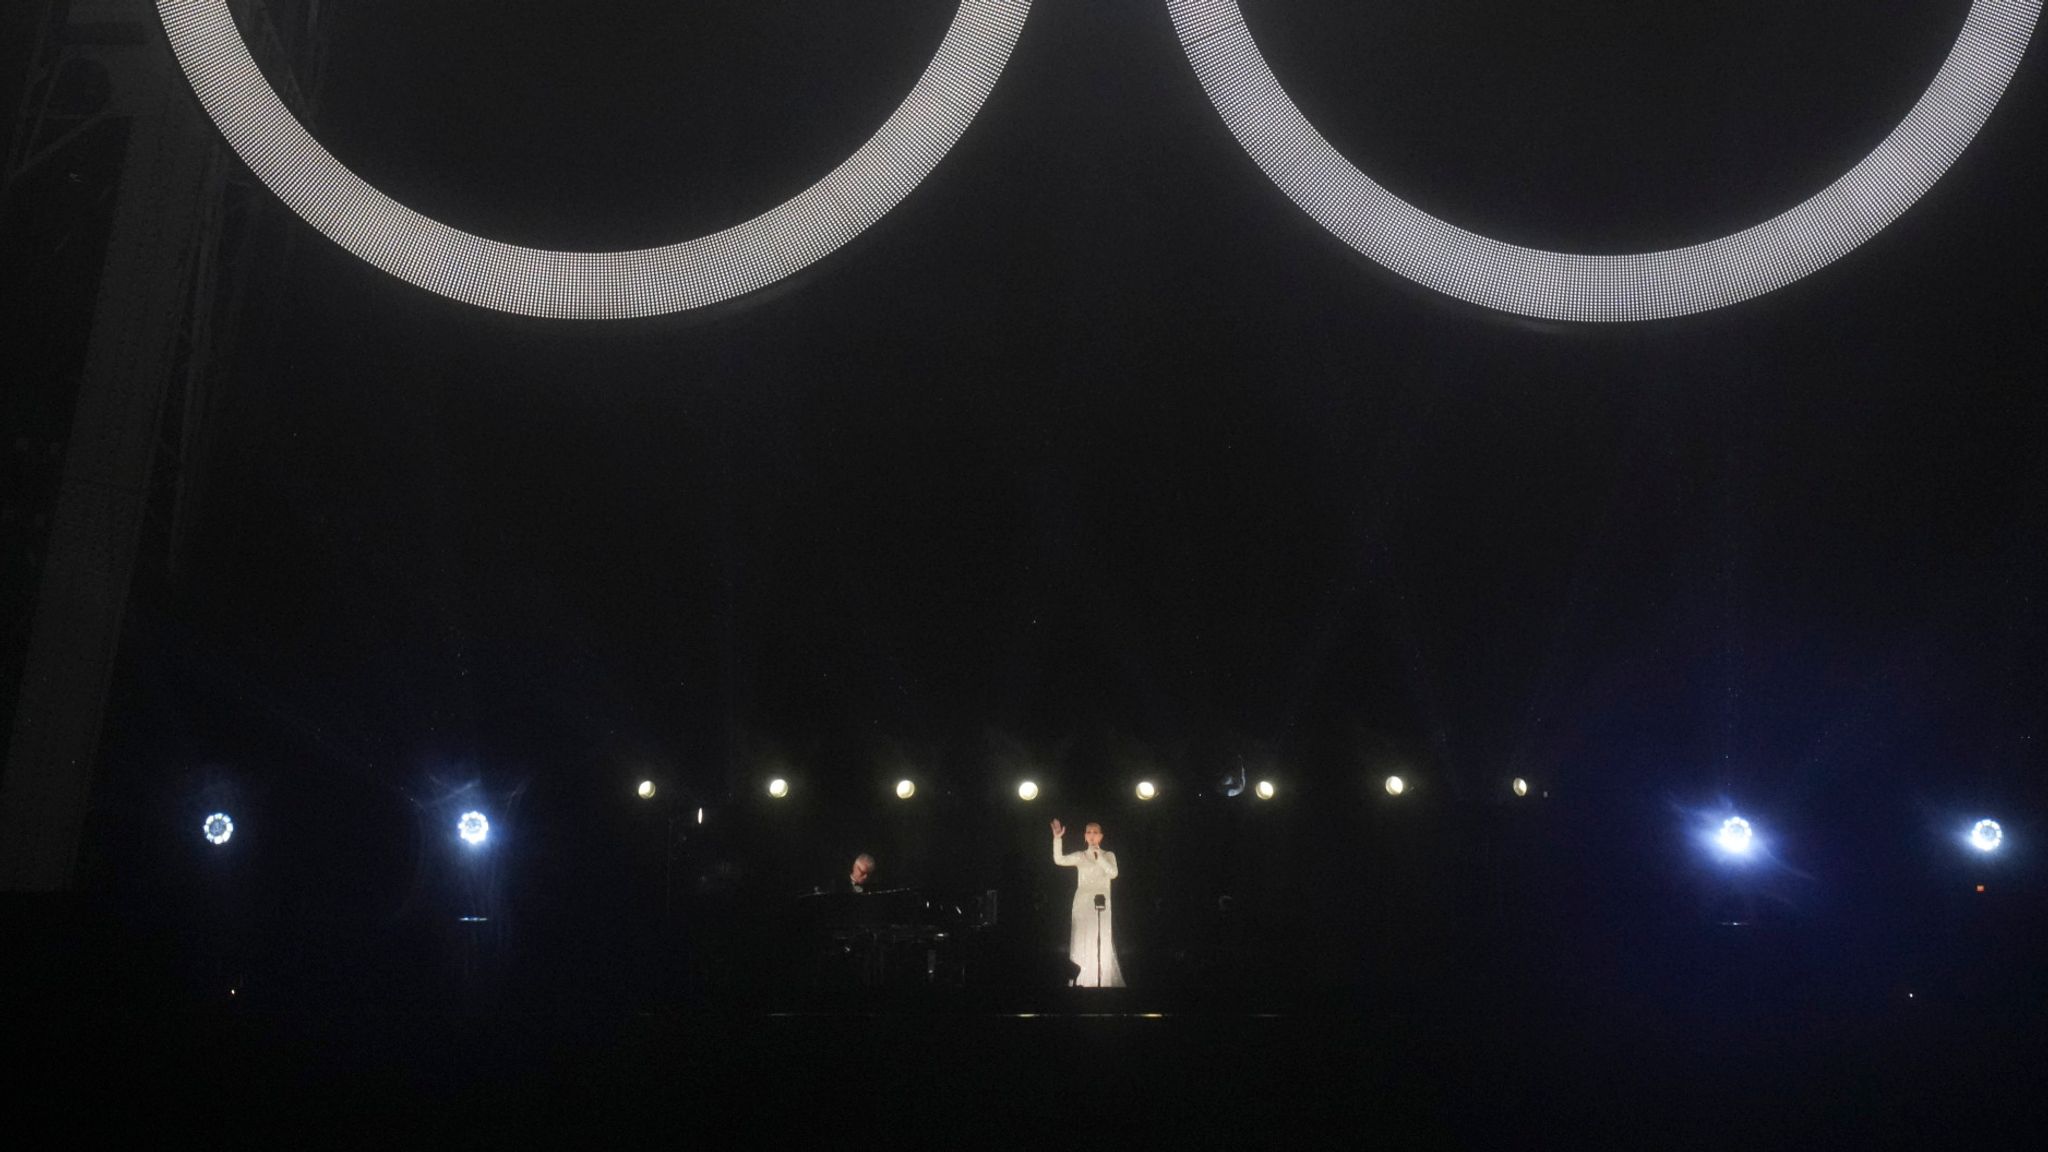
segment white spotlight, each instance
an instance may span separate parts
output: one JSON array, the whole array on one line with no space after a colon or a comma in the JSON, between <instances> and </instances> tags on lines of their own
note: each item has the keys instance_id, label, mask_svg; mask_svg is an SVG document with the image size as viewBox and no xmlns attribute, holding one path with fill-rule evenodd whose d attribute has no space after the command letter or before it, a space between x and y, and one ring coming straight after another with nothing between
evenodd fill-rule
<instances>
[{"instance_id":1,"label":"white spotlight","mask_svg":"<svg viewBox=\"0 0 2048 1152\"><path fill-rule=\"evenodd\" d=\"M1269 780L1259 780L1256 785L1254 790L1257 797L1262 800L1268 800L1273 799L1276 793L1275 785Z\"/></svg>"},{"instance_id":2,"label":"white spotlight","mask_svg":"<svg viewBox=\"0 0 2048 1152\"><path fill-rule=\"evenodd\" d=\"M1025 801L1035 800L1038 795L1039 790L1034 781L1024 780L1018 784L1017 793L1019 798Z\"/></svg>"},{"instance_id":3,"label":"white spotlight","mask_svg":"<svg viewBox=\"0 0 2048 1152\"><path fill-rule=\"evenodd\" d=\"M1384 782L1385 790L1391 795L1399 796L1405 792L1406 784L1403 778L1398 775L1390 775Z\"/></svg>"},{"instance_id":4,"label":"white spotlight","mask_svg":"<svg viewBox=\"0 0 2048 1152\"><path fill-rule=\"evenodd\" d=\"M461 838L472 845L482 844L489 834L489 822L483 813L475 811L470 811L463 814L458 821L457 831Z\"/></svg>"},{"instance_id":5,"label":"white spotlight","mask_svg":"<svg viewBox=\"0 0 2048 1152\"><path fill-rule=\"evenodd\" d=\"M1724 820L1716 836L1716 841L1723 851L1735 855L1745 855L1753 845L1753 831L1749 821L1739 816L1732 816Z\"/></svg>"},{"instance_id":6,"label":"white spotlight","mask_svg":"<svg viewBox=\"0 0 2048 1152\"><path fill-rule=\"evenodd\" d=\"M1150 780L1141 780L1136 787L1136 794L1139 799L1148 801L1156 796L1157 792L1156 788Z\"/></svg>"},{"instance_id":7,"label":"white spotlight","mask_svg":"<svg viewBox=\"0 0 2048 1152\"><path fill-rule=\"evenodd\" d=\"M654 797L657 791L657 785L651 779L641 781L636 790L638 796L643 799L650 799Z\"/></svg>"},{"instance_id":8,"label":"white spotlight","mask_svg":"<svg viewBox=\"0 0 2048 1152\"><path fill-rule=\"evenodd\" d=\"M1984 819L1977 822L1970 831L1969 838L1971 845L1980 851L1988 853L1995 850L2001 845L2003 838L2002 828L1995 820Z\"/></svg>"},{"instance_id":9,"label":"white spotlight","mask_svg":"<svg viewBox=\"0 0 2048 1152\"><path fill-rule=\"evenodd\" d=\"M895 788L895 792L899 799L908 800L914 796L916 789L914 782L908 779L898 780Z\"/></svg>"},{"instance_id":10,"label":"white spotlight","mask_svg":"<svg viewBox=\"0 0 2048 1152\"><path fill-rule=\"evenodd\" d=\"M1525 778L1517 777L1512 780L1511 788L1514 795L1518 797L1525 797L1529 790L1529 786L1528 782Z\"/></svg>"},{"instance_id":11,"label":"white spotlight","mask_svg":"<svg viewBox=\"0 0 2048 1152\"><path fill-rule=\"evenodd\" d=\"M227 814L217 812L206 817L202 824L202 832L206 840L215 845L225 844L232 836L234 828L233 822Z\"/></svg>"},{"instance_id":12,"label":"white spotlight","mask_svg":"<svg viewBox=\"0 0 2048 1152\"><path fill-rule=\"evenodd\" d=\"M785 778L774 778L767 784L767 791L770 796L778 799L785 798L789 791L789 785Z\"/></svg>"}]
</instances>

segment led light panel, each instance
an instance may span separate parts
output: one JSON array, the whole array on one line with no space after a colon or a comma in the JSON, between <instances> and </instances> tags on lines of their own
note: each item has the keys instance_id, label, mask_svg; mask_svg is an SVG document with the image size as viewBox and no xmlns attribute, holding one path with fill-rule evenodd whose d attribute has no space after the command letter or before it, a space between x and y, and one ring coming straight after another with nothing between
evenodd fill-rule
<instances>
[{"instance_id":1,"label":"led light panel","mask_svg":"<svg viewBox=\"0 0 2048 1152\"><path fill-rule=\"evenodd\" d=\"M828 175L785 203L731 228L675 245L617 252L567 252L526 248L486 239L449 227L396 203L337 162L287 110L250 55L224 0L157 0L157 8L177 60L210 118L249 168L297 214L348 251L406 281L456 300L507 312L545 317L616 318L672 313L728 300L788 276L840 248L902 200L945 156L982 106L1007 62L1029 11L1030 0L963 0L935 56L905 100L871 138Z\"/></svg>"},{"instance_id":2,"label":"led light panel","mask_svg":"<svg viewBox=\"0 0 2048 1152\"><path fill-rule=\"evenodd\" d=\"M1281 86L1247 28L1237 0L1165 0L1178 35L1198 79L1232 134L1281 190L1339 239L1386 268L1427 287L1476 304L1524 316L1581 321L1632 321L1684 315L1729 305L1789 284L1849 252L1902 214L1946 171L1983 125L2013 76L2040 15L2040 0L1976 0L1949 55L1930 86L1894 131L1844 176L1801 204L1770 220L1710 242L1678 249L1630 255L1583 255L1531 249L1490 239L1435 218L1395 196L1342 157L1309 123Z\"/></svg>"}]
</instances>

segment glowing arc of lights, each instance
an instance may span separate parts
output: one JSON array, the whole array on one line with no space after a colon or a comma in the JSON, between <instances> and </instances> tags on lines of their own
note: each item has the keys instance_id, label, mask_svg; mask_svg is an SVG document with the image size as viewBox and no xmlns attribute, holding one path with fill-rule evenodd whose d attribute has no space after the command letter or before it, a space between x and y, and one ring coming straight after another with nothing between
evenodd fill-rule
<instances>
[{"instance_id":1,"label":"glowing arc of lights","mask_svg":"<svg viewBox=\"0 0 2048 1152\"><path fill-rule=\"evenodd\" d=\"M781 205L730 228L674 245L614 252L574 252L527 248L475 236L400 205L341 164L291 114L255 63L224 0L156 0L157 11L180 67L211 120L252 172L297 214L348 251L397 277L451 299L510 313L558 318L618 318L666 314L720 303L785 278L844 246L908 195L953 147L982 107L1007 63L1029 12L1030 0L962 0L936 54L912 90L873 136L829 174Z\"/></svg>"},{"instance_id":2,"label":"glowing arc of lights","mask_svg":"<svg viewBox=\"0 0 2048 1152\"><path fill-rule=\"evenodd\" d=\"M1436 218L1397 197L1339 154L1311 124L1281 86L1246 25L1238 0L1164 0L1184 51L1206 94L1235 138L1278 187L1322 226L1355 250L1401 276L1461 300L1528 317L1576 321L1635 321L1686 315L1734 304L1792 283L1855 249L1910 208L1956 160L1985 123L2011 81L2038 21L2041 0L1974 0L1957 40L1932 83L1889 136L1833 184L1778 216L1713 241L1676 249L1630 255L1588 255L1545 251L1494 240Z\"/></svg>"}]
</instances>

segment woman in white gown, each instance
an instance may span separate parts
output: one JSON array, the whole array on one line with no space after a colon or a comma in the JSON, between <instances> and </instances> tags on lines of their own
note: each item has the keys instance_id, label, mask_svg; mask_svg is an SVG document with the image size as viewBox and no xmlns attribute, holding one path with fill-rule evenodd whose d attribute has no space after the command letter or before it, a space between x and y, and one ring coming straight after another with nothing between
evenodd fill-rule
<instances>
[{"instance_id":1,"label":"woman in white gown","mask_svg":"<svg viewBox=\"0 0 2048 1152\"><path fill-rule=\"evenodd\" d=\"M1088 849L1070 854L1063 852L1064 825L1056 819L1051 822L1054 864L1076 868L1077 886L1071 914L1070 959L1081 969L1074 985L1084 987L1125 987L1114 947L1112 881L1118 876L1115 854L1101 848L1103 836L1100 824L1090 822L1083 831ZM1105 906L1098 912L1096 897L1101 896ZM1100 923L1100 941L1096 929Z\"/></svg>"}]
</instances>

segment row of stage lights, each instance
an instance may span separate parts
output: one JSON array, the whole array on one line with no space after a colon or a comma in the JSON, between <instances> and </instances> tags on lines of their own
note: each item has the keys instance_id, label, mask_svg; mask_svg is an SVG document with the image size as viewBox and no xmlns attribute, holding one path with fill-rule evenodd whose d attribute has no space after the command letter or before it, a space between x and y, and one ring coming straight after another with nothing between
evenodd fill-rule
<instances>
[{"instance_id":1,"label":"row of stage lights","mask_svg":"<svg viewBox=\"0 0 2048 1152\"><path fill-rule=\"evenodd\" d=\"M1747 857L1757 845L1756 831L1747 819L1738 815L1725 818L1713 836L1714 845L1727 856L1737 858ZM2002 826L1995 820L1986 818L1976 821L1965 835L1965 841L1980 853L1989 854L1999 849L2005 840Z\"/></svg>"},{"instance_id":2,"label":"row of stage lights","mask_svg":"<svg viewBox=\"0 0 2048 1152\"><path fill-rule=\"evenodd\" d=\"M770 779L765 787L771 799L785 799L790 795L791 785L785 778ZM1260 779L1253 787L1252 792L1259 800L1273 800L1278 794L1278 786L1270 779ZM1136 797L1144 802L1154 799L1160 794L1157 785L1149 779L1137 781L1134 790ZM1040 790L1036 782L1026 779L1019 782L1016 793L1020 800L1030 802L1037 798ZM900 800L910 800L916 795L917 787L913 780L906 778L896 782L894 793ZM1383 786L1390 795L1400 796L1407 791L1408 785L1402 776L1393 775L1386 778ZM653 799L657 787L652 780L642 780L636 792L643 799ZM1518 777L1513 780L1510 787L1516 797L1527 797L1529 790L1528 780Z\"/></svg>"},{"instance_id":3,"label":"row of stage lights","mask_svg":"<svg viewBox=\"0 0 2048 1152\"><path fill-rule=\"evenodd\" d=\"M1713 845L1730 858L1748 857L1758 842L1752 823L1740 815L1726 816L1712 836ZM2001 824L1988 818L1975 821L1965 836L1967 844L1981 853L1988 854L2000 849L2005 839ZM457 821L456 834L461 840L475 847L489 839L490 823L484 813L475 810L464 812ZM202 835L212 845L225 845L234 834L234 822L226 812L214 812L202 821ZM785 799L790 793L788 781L779 777L768 782L767 791L772 798ZM1261 780L1253 787L1255 797L1270 801L1278 792L1271 780ZM1018 784L1017 795L1028 802L1038 797L1037 783L1026 779ZM1389 776L1383 784L1388 794L1398 796L1406 791L1406 783L1400 776ZM1134 791L1142 801L1156 798L1157 788L1150 780L1141 780ZM895 795L907 801L916 794L915 782L905 779L898 782ZM658 790L653 781L644 779L635 790L642 799L652 799ZM1528 795L1527 780L1517 777L1510 788L1517 797ZM697 822L703 823L704 811L697 809Z\"/></svg>"},{"instance_id":4,"label":"row of stage lights","mask_svg":"<svg viewBox=\"0 0 2048 1152\"><path fill-rule=\"evenodd\" d=\"M459 818L457 831L461 839L473 845L484 843L489 833L489 821L482 812L468 811ZM217 812L205 817L201 831L209 843L222 846L233 836L234 824L229 814ZM766 783L766 792L774 800L786 799L792 790L788 780L778 777ZM1253 787L1253 794L1260 800L1273 800L1278 794L1276 783L1262 778ZM1039 785L1027 778L1017 785L1017 796L1027 803L1039 796ZM1157 797L1159 788L1148 779L1137 782L1134 791L1139 800L1149 801ZM912 800L917 790L914 780L906 778L898 781L893 790L900 800ZM653 800L658 792L658 785L651 779L642 779L635 788L636 795L643 800ZM1385 778L1384 788L1391 795L1399 796L1406 792L1407 784L1400 775ZM1529 789L1526 779L1518 777L1512 781L1511 790L1518 797L1527 796ZM697 822L703 822L703 808L697 809Z\"/></svg>"}]
</instances>

